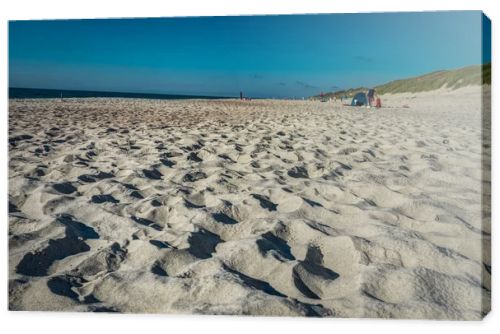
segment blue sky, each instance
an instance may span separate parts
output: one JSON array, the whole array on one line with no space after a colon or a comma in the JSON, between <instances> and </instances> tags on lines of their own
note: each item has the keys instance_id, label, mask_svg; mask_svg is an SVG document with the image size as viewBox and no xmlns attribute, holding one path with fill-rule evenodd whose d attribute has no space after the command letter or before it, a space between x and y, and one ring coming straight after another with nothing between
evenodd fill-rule
<instances>
[{"instance_id":1,"label":"blue sky","mask_svg":"<svg viewBox=\"0 0 500 334\"><path fill-rule=\"evenodd\" d=\"M372 85L442 69L448 69L481 63L481 13L477 11L452 12L262 16L134 19L15 21L9 23L9 86L41 88L235 96L242 90L249 96L262 97L301 97L344 88Z\"/></svg>"}]
</instances>

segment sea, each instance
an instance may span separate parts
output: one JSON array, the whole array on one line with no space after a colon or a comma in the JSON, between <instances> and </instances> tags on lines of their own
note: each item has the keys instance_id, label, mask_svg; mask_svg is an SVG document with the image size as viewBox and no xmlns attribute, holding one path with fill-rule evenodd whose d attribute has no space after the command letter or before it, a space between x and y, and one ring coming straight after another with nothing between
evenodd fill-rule
<instances>
[{"instance_id":1,"label":"sea","mask_svg":"<svg viewBox=\"0 0 500 334\"><path fill-rule=\"evenodd\" d=\"M149 93L137 93L119 92L97 91L66 90L54 89L23 88L22 88L15 88L9 87L9 99L29 99L52 98L84 98L105 97L128 98L157 99L226 99L231 97L214 96L188 95L161 94Z\"/></svg>"}]
</instances>

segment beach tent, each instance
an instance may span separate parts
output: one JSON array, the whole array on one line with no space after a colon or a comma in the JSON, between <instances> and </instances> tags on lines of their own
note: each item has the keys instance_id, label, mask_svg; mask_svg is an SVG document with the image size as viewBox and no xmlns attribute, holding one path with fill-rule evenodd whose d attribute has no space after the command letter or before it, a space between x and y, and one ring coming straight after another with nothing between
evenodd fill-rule
<instances>
[{"instance_id":1,"label":"beach tent","mask_svg":"<svg viewBox=\"0 0 500 334\"><path fill-rule=\"evenodd\" d=\"M368 97L366 93L364 92L360 92L356 94L355 94L352 100L351 105L352 106L364 106L368 105Z\"/></svg>"}]
</instances>

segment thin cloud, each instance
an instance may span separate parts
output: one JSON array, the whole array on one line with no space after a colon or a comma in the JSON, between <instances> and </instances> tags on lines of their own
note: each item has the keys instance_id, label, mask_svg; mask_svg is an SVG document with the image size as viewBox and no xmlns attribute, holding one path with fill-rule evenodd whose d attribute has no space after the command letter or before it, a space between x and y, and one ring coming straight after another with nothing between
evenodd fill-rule
<instances>
[{"instance_id":1,"label":"thin cloud","mask_svg":"<svg viewBox=\"0 0 500 334\"><path fill-rule=\"evenodd\" d=\"M363 63L371 63L373 62L373 58L362 56L355 56L354 59L355 60L358 62Z\"/></svg>"},{"instance_id":2,"label":"thin cloud","mask_svg":"<svg viewBox=\"0 0 500 334\"><path fill-rule=\"evenodd\" d=\"M296 84L306 89L318 89L318 87L305 82L300 81L296 81Z\"/></svg>"}]
</instances>

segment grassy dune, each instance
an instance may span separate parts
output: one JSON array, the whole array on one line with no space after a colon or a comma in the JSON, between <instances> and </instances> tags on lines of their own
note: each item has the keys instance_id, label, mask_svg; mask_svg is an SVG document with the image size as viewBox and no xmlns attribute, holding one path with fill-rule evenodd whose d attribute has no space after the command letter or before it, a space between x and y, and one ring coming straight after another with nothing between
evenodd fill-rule
<instances>
[{"instance_id":1,"label":"grassy dune","mask_svg":"<svg viewBox=\"0 0 500 334\"><path fill-rule=\"evenodd\" d=\"M397 80L374 87L379 94L398 93L412 92L411 93L430 91L442 88L448 88L455 89L467 86L486 84L491 84L491 63L481 65L475 65L453 70L446 70L438 71L427 74L421 76ZM362 87L351 89L328 93L324 95L327 98L346 96L351 97L356 93L360 91L365 91L369 88ZM313 96L314 100L320 98L320 96Z\"/></svg>"},{"instance_id":2,"label":"grassy dune","mask_svg":"<svg viewBox=\"0 0 500 334\"><path fill-rule=\"evenodd\" d=\"M416 92L421 92L435 90L441 88L448 88L455 89L467 86L485 84L490 84L491 80L491 64L470 66L454 70L439 71L412 78L397 80L375 87L378 93L382 94L391 93Z\"/></svg>"}]
</instances>

